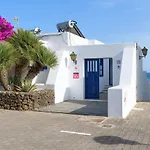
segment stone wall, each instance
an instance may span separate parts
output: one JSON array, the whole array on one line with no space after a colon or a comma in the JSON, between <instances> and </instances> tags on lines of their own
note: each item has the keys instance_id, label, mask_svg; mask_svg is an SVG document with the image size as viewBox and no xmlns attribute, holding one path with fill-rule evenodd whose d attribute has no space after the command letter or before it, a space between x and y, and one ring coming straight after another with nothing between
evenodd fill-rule
<instances>
[{"instance_id":1,"label":"stone wall","mask_svg":"<svg viewBox=\"0 0 150 150\"><path fill-rule=\"evenodd\" d=\"M54 91L52 90L39 90L41 91L27 92L12 92L0 91L0 108L4 109L17 110L21 110L19 111L26 110L37 110L42 106L48 106L46 105L54 104Z\"/></svg>"}]
</instances>

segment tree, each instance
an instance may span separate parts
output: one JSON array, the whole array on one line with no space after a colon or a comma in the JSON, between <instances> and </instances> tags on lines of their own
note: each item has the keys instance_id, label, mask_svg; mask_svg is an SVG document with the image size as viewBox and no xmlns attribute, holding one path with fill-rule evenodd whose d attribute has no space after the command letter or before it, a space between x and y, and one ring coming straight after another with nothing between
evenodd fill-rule
<instances>
[{"instance_id":1,"label":"tree","mask_svg":"<svg viewBox=\"0 0 150 150\"><path fill-rule=\"evenodd\" d=\"M14 32L13 29L14 27L3 18L0 15L0 68L0 81L5 90L12 90L11 86L9 85L8 74L9 69L13 68L15 69L15 73L13 79L11 77L11 83L21 91L22 91L19 87L23 88L23 86L29 87L30 90L32 86L27 82L25 82L29 80L32 81L32 80L43 68L43 66L48 66L52 68L56 66L57 64L57 58L54 52L50 51L50 50L43 46L43 44L38 37L34 34L27 30L19 29L18 30ZM25 87L26 91L28 91Z\"/></svg>"},{"instance_id":2,"label":"tree","mask_svg":"<svg viewBox=\"0 0 150 150\"><path fill-rule=\"evenodd\" d=\"M29 65L33 63L35 59L36 55L36 52L38 48L42 45L42 43L34 34L29 31L21 29L18 29L12 36L9 40L10 44L11 43L18 53L19 62L20 63L16 64L15 71L15 75L16 83L14 84L21 85L21 80L22 82L25 78L29 70Z\"/></svg>"},{"instance_id":3,"label":"tree","mask_svg":"<svg viewBox=\"0 0 150 150\"><path fill-rule=\"evenodd\" d=\"M17 32L15 32L9 40L9 41L13 46L18 53L18 57L19 61L15 68L15 79L17 79L15 84L18 86L20 86L22 81L27 80L32 80L42 69L45 65L49 66L52 68L56 66L57 64L57 58L55 54L45 47L44 48L43 44L38 37L29 31L21 29L18 29Z\"/></svg>"},{"instance_id":4,"label":"tree","mask_svg":"<svg viewBox=\"0 0 150 150\"><path fill-rule=\"evenodd\" d=\"M9 43L5 42L6 41L13 35L13 28L14 28L10 23L6 21L6 19L1 16L0 17L0 81L5 90L11 90L11 86L9 85L8 78L8 71L12 66L13 65L14 65L16 59L15 58L15 52L13 48Z\"/></svg>"},{"instance_id":5,"label":"tree","mask_svg":"<svg viewBox=\"0 0 150 150\"><path fill-rule=\"evenodd\" d=\"M5 41L10 38L13 34L14 33L13 31L14 27L10 24L12 23L7 22L6 19L1 16L0 17L0 41Z\"/></svg>"},{"instance_id":6,"label":"tree","mask_svg":"<svg viewBox=\"0 0 150 150\"><path fill-rule=\"evenodd\" d=\"M50 66L48 67L53 68L57 65L58 61L57 56L56 57L55 53L43 46L42 46L38 49L37 50L37 51L34 63L31 67L26 77L26 79L31 80L42 70L43 70L43 67L46 66Z\"/></svg>"},{"instance_id":7,"label":"tree","mask_svg":"<svg viewBox=\"0 0 150 150\"><path fill-rule=\"evenodd\" d=\"M0 81L2 85L6 91L10 91L11 90L11 86L9 85L8 78L8 70L12 68L15 64L17 61L17 54L15 50L13 49L12 45L7 42L0 42L0 58L1 56L0 63Z\"/></svg>"}]
</instances>

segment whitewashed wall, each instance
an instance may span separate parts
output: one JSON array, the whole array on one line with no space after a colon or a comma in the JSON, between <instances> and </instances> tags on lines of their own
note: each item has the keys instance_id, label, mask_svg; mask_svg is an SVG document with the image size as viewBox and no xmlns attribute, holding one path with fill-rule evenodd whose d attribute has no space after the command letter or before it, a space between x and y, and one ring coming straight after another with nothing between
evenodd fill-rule
<instances>
[{"instance_id":1,"label":"whitewashed wall","mask_svg":"<svg viewBox=\"0 0 150 150\"><path fill-rule=\"evenodd\" d=\"M123 51L122 51L119 53L114 57L113 58L113 75L114 73L113 78L113 86L115 86L119 85L120 79L120 75L122 67L121 69L122 61L122 59ZM118 63L120 60L120 64Z\"/></svg>"},{"instance_id":2,"label":"whitewashed wall","mask_svg":"<svg viewBox=\"0 0 150 150\"><path fill-rule=\"evenodd\" d=\"M100 42L94 41L96 45L88 45L94 43L92 41L78 37L78 36L66 33L56 35L48 37L48 35L42 38L46 42L48 47L55 51L56 51L59 59L59 63L58 67L53 70L50 70L46 81L46 85L54 85L55 93L55 101L56 103L64 101L65 99L69 99L84 100L85 94L84 96L85 91L84 82L84 59L89 58L113 58L113 81L114 85L119 85L109 89L108 100L108 111L109 116L115 116L126 117L129 112L136 102L136 56L135 45L134 43L124 44L114 44L106 45ZM74 65L70 59L70 53L74 51L77 55L78 62L77 66L77 70L75 70L79 72L79 79L73 79ZM116 61L122 59L121 64L121 68L118 68Z\"/></svg>"},{"instance_id":3,"label":"whitewashed wall","mask_svg":"<svg viewBox=\"0 0 150 150\"><path fill-rule=\"evenodd\" d=\"M101 42L96 40L91 40L83 38L71 33L66 34L68 35L68 44L69 46L84 45L91 45L100 44L98 45L103 44L105 44Z\"/></svg>"},{"instance_id":4,"label":"whitewashed wall","mask_svg":"<svg viewBox=\"0 0 150 150\"><path fill-rule=\"evenodd\" d=\"M41 42L42 41L43 41L47 47L54 51L62 50L64 47L69 46L84 45L88 45L101 44L105 44L101 42L96 40L90 40L83 38L80 37L74 34L68 32L64 32L62 33L46 34L40 35Z\"/></svg>"},{"instance_id":5,"label":"whitewashed wall","mask_svg":"<svg viewBox=\"0 0 150 150\"><path fill-rule=\"evenodd\" d=\"M145 80L143 72L143 58L141 59L139 59L139 56L142 56L141 48L139 46L136 52L137 56L137 67L136 65L137 69L137 82L136 80L137 84L136 86L137 92L136 96L137 94L137 101L143 101L144 99L144 88L142 87L146 87L144 85L144 80Z\"/></svg>"},{"instance_id":6,"label":"whitewashed wall","mask_svg":"<svg viewBox=\"0 0 150 150\"><path fill-rule=\"evenodd\" d=\"M53 34L48 34L40 35L41 42L42 41L45 43L46 47L50 48L52 51L57 51L62 49L62 48L67 46L68 44L68 34L66 33L57 33Z\"/></svg>"},{"instance_id":7,"label":"whitewashed wall","mask_svg":"<svg viewBox=\"0 0 150 150\"><path fill-rule=\"evenodd\" d=\"M136 50L136 46L137 45L133 44L130 46L132 47L124 48L123 53L121 69L120 80L119 85L115 87L109 88L108 93L108 116L119 117L123 117L124 119L135 105L136 103L136 73L137 59Z\"/></svg>"},{"instance_id":8,"label":"whitewashed wall","mask_svg":"<svg viewBox=\"0 0 150 150\"><path fill-rule=\"evenodd\" d=\"M82 45L88 45L89 44L88 41L90 40L83 38L82 38L74 34L70 33L67 34L68 38L68 46Z\"/></svg>"},{"instance_id":9,"label":"whitewashed wall","mask_svg":"<svg viewBox=\"0 0 150 150\"><path fill-rule=\"evenodd\" d=\"M69 84L69 79L68 81L69 75L68 77L69 73L69 68L68 70L69 64L69 58L70 60L69 53L66 51L59 51L61 52L57 52L57 56L60 55L59 60L59 64L57 72L57 74L52 74L55 75L56 75L55 82L55 103L57 103L61 102L65 100L68 100L68 89L70 85ZM52 79L51 73L50 71L49 78L47 81L48 84Z\"/></svg>"},{"instance_id":10,"label":"whitewashed wall","mask_svg":"<svg viewBox=\"0 0 150 150\"><path fill-rule=\"evenodd\" d=\"M97 40L88 40L88 45L92 45L99 44L100 45L101 44L105 44Z\"/></svg>"},{"instance_id":11,"label":"whitewashed wall","mask_svg":"<svg viewBox=\"0 0 150 150\"><path fill-rule=\"evenodd\" d=\"M34 84L35 82L38 88L38 89L47 88L55 89L55 103L61 102L67 99L83 99L84 95L83 89L82 91L80 95L80 97L78 91L70 89L69 86L72 86L77 87L76 82L70 82L70 78L72 81L73 76L74 75L70 73L68 77L68 69L73 72L73 66L72 68L73 63L70 60L70 56L69 56L72 51L74 51L72 45L86 45L99 44L103 44L102 42L95 40L88 40L80 37L71 33L64 32L64 33L49 34L41 35L40 36L41 41L43 41L45 46L56 52L57 55L59 59L59 64L55 69L51 69L40 73L33 81ZM83 71L83 65L80 66L83 62L82 60L79 60L78 63L79 65L78 69ZM64 67L64 58L67 62L68 68ZM67 47L67 46L71 46L67 49L70 49L66 51ZM80 79L83 81L80 77L79 81ZM82 62L80 63L79 63L80 61ZM70 93L71 90L71 95ZM75 96L78 95L77 97ZM69 96L70 94L70 98Z\"/></svg>"},{"instance_id":12,"label":"whitewashed wall","mask_svg":"<svg viewBox=\"0 0 150 150\"><path fill-rule=\"evenodd\" d=\"M119 44L121 45L115 44L111 44L113 45L103 45L79 46L67 47L63 49L60 51L56 51L56 53L59 59L59 64L54 70L50 70L49 74L47 78L46 85L54 85L56 96L55 95L56 101L55 99L56 103L63 101L66 99L73 99L80 100L84 100L85 95L84 94L85 87L84 86L84 59L87 58L98 58L99 55L99 58L112 58L114 57L122 51L124 47L126 47L131 44ZM72 61L70 60L70 56L69 56L72 51L73 51L77 54L78 58L78 63L77 67L79 72L79 79L73 79L74 65ZM67 68L65 67L63 62L66 57L69 64Z\"/></svg>"},{"instance_id":13,"label":"whitewashed wall","mask_svg":"<svg viewBox=\"0 0 150 150\"><path fill-rule=\"evenodd\" d=\"M104 72L103 77L101 77L99 78L99 82L100 86L99 87L99 91L102 92L105 86L105 85L109 85L109 59L105 58L107 59L104 59L104 65L103 63L104 68Z\"/></svg>"},{"instance_id":14,"label":"whitewashed wall","mask_svg":"<svg viewBox=\"0 0 150 150\"><path fill-rule=\"evenodd\" d=\"M55 103L58 103L68 99L68 92L69 82L68 78L69 69L68 71L69 65L69 63L70 59L68 51L56 51L56 54L58 58L58 65L53 69L52 69L45 71L41 72L33 81L33 83L35 83L38 89L54 89L55 91ZM43 76L44 73L47 74L47 77Z\"/></svg>"},{"instance_id":15,"label":"whitewashed wall","mask_svg":"<svg viewBox=\"0 0 150 150\"><path fill-rule=\"evenodd\" d=\"M41 71L40 72L36 78L36 83L40 84L44 83L42 84L46 84L46 83L50 69L48 68L47 70Z\"/></svg>"},{"instance_id":16,"label":"whitewashed wall","mask_svg":"<svg viewBox=\"0 0 150 150\"><path fill-rule=\"evenodd\" d=\"M130 44L118 44L106 45L102 45L78 46L68 47L68 51L72 52L72 50L77 54L78 60L78 64L79 74L80 78L78 79L73 79L72 75L74 70L73 69L73 65L72 63L69 69L69 99L84 100L84 89L85 91L84 82L84 59L89 58L113 58L115 57L122 52L125 47L132 47L133 45L133 43ZM113 64L116 66L117 66L117 64ZM116 75L115 71L114 74L115 75ZM113 99L113 96L112 97Z\"/></svg>"}]
</instances>

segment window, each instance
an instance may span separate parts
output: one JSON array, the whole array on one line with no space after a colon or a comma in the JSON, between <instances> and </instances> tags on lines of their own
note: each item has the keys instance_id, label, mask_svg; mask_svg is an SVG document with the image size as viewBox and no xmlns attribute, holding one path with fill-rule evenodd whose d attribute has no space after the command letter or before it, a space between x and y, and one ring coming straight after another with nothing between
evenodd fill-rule
<instances>
[{"instance_id":1,"label":"window","mask_svg":"<svg viewBox=\"0 0 150 150\"><path fill-rule=\"evenodd\" d=\"M101 59L99 60L100 64L100 77L103 77L103 70L104 72L103 63L103 59Z\"/></svg>"}]
</instances>

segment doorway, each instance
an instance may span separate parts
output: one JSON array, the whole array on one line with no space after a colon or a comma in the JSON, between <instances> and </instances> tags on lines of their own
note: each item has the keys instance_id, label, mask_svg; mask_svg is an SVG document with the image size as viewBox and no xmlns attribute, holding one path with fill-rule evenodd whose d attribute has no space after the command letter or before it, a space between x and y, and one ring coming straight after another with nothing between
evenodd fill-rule
<instances>
[{"instance_id":1,"label":"doorway","mask_svg":"<svg viewBox=\"0 0 150 150\"><path fill-rule=\"evenodd\" d=\"M99 59L85 59L85 72L84 70L85 74L85 99L99 99L99 85L100 87L99 82Z\"/></svg>"}]
</instances>

